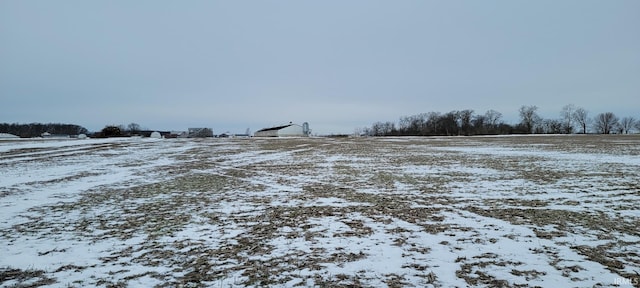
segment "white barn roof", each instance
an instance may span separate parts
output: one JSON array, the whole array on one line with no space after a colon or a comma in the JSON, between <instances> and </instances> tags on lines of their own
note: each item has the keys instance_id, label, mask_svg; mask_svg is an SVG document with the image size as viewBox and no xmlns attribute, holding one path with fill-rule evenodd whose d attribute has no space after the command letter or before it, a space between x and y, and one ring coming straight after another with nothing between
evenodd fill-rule
<instances>
[{"instance_id":1,"label":"white barn roof","mask_svg":"<svg viewBox=\"0 0 640 288\"><path fill-rule=\"evenodd\" d=\"M295 124L290 123L290 124L285 125L266 128L259 130L254 133L254 136L259 137L297 137L308 136L304 132L302 126Z\"/></svg>"}]
</instances>

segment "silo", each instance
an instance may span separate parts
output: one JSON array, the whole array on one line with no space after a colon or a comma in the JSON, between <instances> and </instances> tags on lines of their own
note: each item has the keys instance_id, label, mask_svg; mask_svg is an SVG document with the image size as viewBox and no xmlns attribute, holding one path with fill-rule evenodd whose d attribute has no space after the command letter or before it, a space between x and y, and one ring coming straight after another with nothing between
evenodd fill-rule
<instances>
[{"instance_id":1,"label":"silo","mask_svg":"<svg viewBox=\"0 0 640 288\"><path fill-rule=\"evenodd\" d=\"M303 135L305 136L309 136L310 134L309 124L308 122L304 122L302 126L303 130Z\"/></svg>"}]
</instances>

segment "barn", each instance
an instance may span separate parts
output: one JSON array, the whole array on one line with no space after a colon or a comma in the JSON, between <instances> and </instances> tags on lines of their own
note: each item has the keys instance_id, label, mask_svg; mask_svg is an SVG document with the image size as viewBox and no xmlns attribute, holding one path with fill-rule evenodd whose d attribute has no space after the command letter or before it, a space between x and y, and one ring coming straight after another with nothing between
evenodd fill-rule
<instances>
[{"instance_id":1,"label":"barn","mask_svg":"<svg viewBox=\"0 0 640 288\"><path fill-rule=\"evenodd\" d=\"M290 123L286 125L279 126L261 129L261 130L255 132L254 135L256 137L300 137L309 136L310 132L308 128L308 123L304 122L302 126L296 124Z\"/></svg>"}]
</instances>

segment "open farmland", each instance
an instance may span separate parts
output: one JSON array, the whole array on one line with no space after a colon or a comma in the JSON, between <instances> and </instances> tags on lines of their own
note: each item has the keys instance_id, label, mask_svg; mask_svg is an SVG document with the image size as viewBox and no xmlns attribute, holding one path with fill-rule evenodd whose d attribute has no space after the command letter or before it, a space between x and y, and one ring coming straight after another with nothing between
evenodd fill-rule
<instances>
[{"instance_id":1,"label":"open farmland","mask_svg":"<svg viewBox=\"0 0 640 288\"><path fill-rule=\"evenodd\" d=\"M116 139L53 141L0 141L0 287L53 285L63 287L104 286L182 286L189 287L290 286L439 287L494 286L512 287L535 286L551 287L640 286L640 136L546 136L336 139L332 138L163 140L141 139Z\"/></svg>"}]
</instances>

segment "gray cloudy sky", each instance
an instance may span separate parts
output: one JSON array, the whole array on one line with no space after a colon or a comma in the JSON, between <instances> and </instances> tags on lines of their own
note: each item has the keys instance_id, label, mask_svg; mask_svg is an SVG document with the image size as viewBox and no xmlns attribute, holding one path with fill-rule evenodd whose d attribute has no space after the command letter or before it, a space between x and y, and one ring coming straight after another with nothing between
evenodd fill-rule
<instances>
[{"instance_id":1,"label":"gray cloudy sky","mask_svg":"<svg viewBox=\"0 0 640 288\"><path fill-rule=\"evenodd\" d=\"M507 122L516 123L519 106L536 104L542 117L558 117L562 106L571 103L585 108L593 114L610 111L622 116L640 117L640 1L474 1L160 1L69 1L1 0L0 5L0 122L61 122L79 124L95 132L108 124L126 124L134 122L151 129L184 130L189 127L212 127L215 133L241 132L289 122L308 122L315 133L351 133L357 127L367 126L376 121L397 121L400 116L432 111L447 112L451 110L472 109L479 113L492 109L502 112Z\"/></svg>"}]
</instances>

